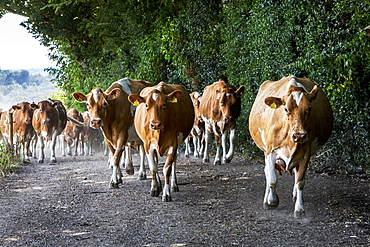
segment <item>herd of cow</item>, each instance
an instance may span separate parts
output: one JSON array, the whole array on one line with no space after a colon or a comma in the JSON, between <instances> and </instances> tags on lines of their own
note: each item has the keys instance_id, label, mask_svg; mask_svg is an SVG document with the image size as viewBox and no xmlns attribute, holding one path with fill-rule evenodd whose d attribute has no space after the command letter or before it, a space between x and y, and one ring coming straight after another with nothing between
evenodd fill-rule
<instances>
[{"instance_id":1,"label":"herd of cow","mask_svg":"<svg viewBox=\"0 0 370 247\"><path fill-rule=\"evenodd\" d=\"M139 179L147 179L144 162L146 156L152 176L151 185L151 196L158 197L162 191L162 201L171 201L171 191L178 191L176 175L176 161L179 144L186 143L185 156L190 156L189 138L194 140L194 157L203 157L203 163L209 163L209 144L210 134L214 133L216 145L215 165L229 162L233 159L236 122L241 112L241 96L245 89L244 85L237 88L222 80L206 87L202 93L194 92L189 94L183 86L167 84L163 82L153 86L150 82L125 78L115 82L105 91L97 87L93 88L88 94L77 92L73 93L74 99L79 102L85 102L88 112L83 114L72 108L67 111L59 100L45 100L35 104L23 102L12 107L9 111L13 112L13 129L14 135L23 148L24 159L29 160L32 155L30 145L34 139L39 148L38 162L44 162L44 140L50 141L51 163L56 162L55 151L57 137L61 135L68 148L68 154L72 154L71 146L75 147L72 155L77 155L79 139L81 144L89 143L91 153L91 141L101 130L110 153L109 163L113 170L110 182L110 188L117 188L122 181L122 173L120 167L121 156L127 173L132 175L134 171L131 156L131 149L137 147L140 151L140 162ZM249 116L249 131L256 144L265 154L266 189L264 199L264 208L278 207L279 199L276 193L277 173L286 172L295 173L295 183L293 189L293 197L295 201L294 215L298 217L304 215L303 198L304 179L310 157L328 140L333 127L333 114L328 99L322 90L309 79L298 78L291 75L276 81L266 81L260 87ZM0 122L0 128L5 140L9 133L7 113L2 112ZM167 156L163 169L164 181L163 191L158 171L158 156ZM227 151L227 141L229 131L229 149Z\"/></svg>"}]
</instances>

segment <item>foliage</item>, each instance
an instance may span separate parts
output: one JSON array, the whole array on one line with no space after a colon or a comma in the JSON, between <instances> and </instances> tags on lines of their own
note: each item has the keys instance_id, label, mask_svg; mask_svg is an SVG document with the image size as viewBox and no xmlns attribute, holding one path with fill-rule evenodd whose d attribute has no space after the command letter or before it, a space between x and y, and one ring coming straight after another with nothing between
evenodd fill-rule
<instances>
[{"instance_id":1,"label":"foliage","mask_svg":"<svg viewBox=\"0 0 370 247\"><path fill-rule=\"evenodd\" d=\"M8 148L7 146L2 144L1 146L0 144L0 173L3 177L4 176L10 172L10 171L16 167L17 161L19 164L19 157L17 157L12 153L14 152L9 152Z\"/></svg>"},{"instance_id":2,"label":"foliage","mask_svg":"<svg viewBox=\"0 0 370 247\"><path fill-rule=\"evenodd\" d=\"M355 170L360 167L369 169L369 124L368 117L370 86L370 39L362 30L370 24L370 1L348 0L315 1L311 0L183 0L129 1L99 0L27 0L5 0L0 3L0 8L30 17L24 25L46 46L50 47L50 57L58 62L56 69L50 69L59 87L66 91L67 106L81 107L68 96L75 91L88 92L94 86L106 88L114 81L124 77L143 79L156 83L162 80L171 83L183 84L189 91L199 90L223 76L236 86L245 85L246 91L243 97L243 112L239 120L238 150L248 156L261 155L248 135L248 118L250 109L259 86L264 80L277 80L286 75L293 74L300 77L309 77L322 87L329 97L335 114L335 129L325 149L330 151L331 156L321 155L320 161L323 166L331 160L336 162L329 164L336 169Z\"/></svg>"}]
</instances>

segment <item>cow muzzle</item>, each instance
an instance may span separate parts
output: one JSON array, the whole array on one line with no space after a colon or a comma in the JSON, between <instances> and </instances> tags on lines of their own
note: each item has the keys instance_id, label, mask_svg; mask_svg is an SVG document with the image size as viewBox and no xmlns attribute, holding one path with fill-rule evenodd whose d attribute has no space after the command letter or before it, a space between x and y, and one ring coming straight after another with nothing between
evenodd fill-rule
<instances>
[{"instance_id":1,"label":"cow muzzle","mask_svg":"<svg viewBox=\"0 0 370 247\"><path fill-rule=\"evenodd\" d=\"M292 135L292 141L296 143L305 143L308 139L308 137L307 132L302 131L300 132L294 132Z\"/></svg>"},{"instance_id":2,"label":"cow muzzle","mask_svg":"<svg viewBox=\"0 0 370 247\"><path fill-rule=\"evenodd\" d=\"M45 119L43 122L44 125L50 125L51 121L50 119Z\"/></svg>"},{"instance_id":3,"label":"cow muzzle","mask_svg":"<svg viewBox=\"0 0 370 247\"><path fill-rule=\"evenodd\" d=\"M90 122L90 127L95 128L93 129L97 129L103 126L103 123L100 118L94 118L96 119L92 119Z\"/></svg>"},{"instance_id":4,"label":"cow muzzle","mask_svg":"<svg viewBox=\"0 0 370 247\"><path fill-rule=\"evenodd\" d=\"M234 120L234 118L230 117L225 117L224 120L225 123L233 122Z\"/></svg>"},{"instance_id":5,"label":"cow muzzle","mask_svg":"<svg viewBox=\"0 0 370 247\"><path fill-rule=\"evenodd\" d=\"M162 129L162 125L163 126L161 122L157 121L156 122L152 121L150 123L150 128L153 130L158 130Z\"/></svg>"}]
</instances>

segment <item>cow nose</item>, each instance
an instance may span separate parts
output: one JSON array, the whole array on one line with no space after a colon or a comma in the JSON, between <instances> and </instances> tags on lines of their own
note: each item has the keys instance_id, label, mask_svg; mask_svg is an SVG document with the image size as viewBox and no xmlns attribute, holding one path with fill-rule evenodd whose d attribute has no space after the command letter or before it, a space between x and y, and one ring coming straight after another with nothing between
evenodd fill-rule
<instances>
[{"instance_id":1,"label":"cow nose","mask_svg":"<svg viewBox=\"0 0 370 247\"><path fill-rule=\"evenodd\" d=\"M157 130L161 128L161 122L151 122L150 127L152 128L150 129Z\"/></svg>"},{"instance_id":2,"label":"cow nose","mask_svg":"<svg viewBox=\"0 0 370 247\"><path fill-rule=\"evenodd\" d=\"M51 121L50 119L47 119L43 121L44 126L45 125L49 125Z\"/></svg>"},{"instance_id":3,"label":"cow nose","mask_svg":"<svg viewBox=\"0 0 370 247\"><path fill-rule=\"evenodd\" d=\"M305 142L307 138L307 133L305 132L294 132L293 135L293 141L295 142L302 143L300 142Z\"/></svg>"},{"instance_id":4,"label":"cow nose","mask_svg":"<svg viewBox=\"0 0 370 247\"><path fill-rule=\"evenodd\" d=\"M103 127L101 119L92 119L90 122L90 126L93 128L100 128L102 125Z\"/></svg>"},{"instance_id":5,"label":"cow nose","mask_svg":"<svg viewBox=\"0 0 370 247\"><path fill-rule=\"evenodd\" d=\"M225 123L232 122L233 120L233 118L231 117L225 117L224 120Z\"/></svg>"}]
</instances>

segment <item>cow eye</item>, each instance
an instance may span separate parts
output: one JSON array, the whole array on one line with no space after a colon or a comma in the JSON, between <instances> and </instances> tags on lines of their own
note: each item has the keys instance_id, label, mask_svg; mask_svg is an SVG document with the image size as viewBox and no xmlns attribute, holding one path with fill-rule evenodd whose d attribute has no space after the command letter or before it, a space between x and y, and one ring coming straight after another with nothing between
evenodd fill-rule
<instances>
[{"instance_id":1,"label":"cow eye","mask_svg":"<svg viewBox=\"0 0 370 247\"><path fill-rule=\"evenodd\" d=\"M89 108L90 107L89 103L86 102L86 107Z\"/></svg>"},{"instance_id":2,"label":"cow eye","mask_svg":"<svg viewBox=\"0 0 370 247\"><path fill-rule=\"evenodd\" d=\"M285 112L289 115L290 113L288 109L286 108L284 108Z\"/></svg>"},{"instance_id":3,"label":"cow eye","mask_svg":"<svg viewBox=\"0 0 370 247\"><path fill-rule=\"evenodd\" d=\"M168 104L164 103L162 107L165 108L166 108L166 105Z\"/></svg>"},{"instance_id":4,"label":"cow eye","mask_svg":"<svg viewBox=\"0 0 370 247\"><path fill-rule=\"evenodd\" d=\"M150 108L149 107L148 104L145 104L146 109Z\"/></svg>"},{"instance_id":5,"label":"cow eye","mask_svg":"<svg viewBox=\"0 0 370 247\"><path fill-rule=\"evenodd\" d=\"M107 102L105 101L103 101L103 107L106 107L107 106Z\"/></svg>"}]
</instances>

